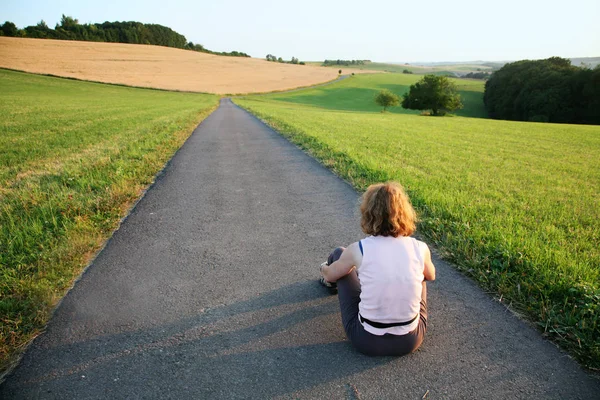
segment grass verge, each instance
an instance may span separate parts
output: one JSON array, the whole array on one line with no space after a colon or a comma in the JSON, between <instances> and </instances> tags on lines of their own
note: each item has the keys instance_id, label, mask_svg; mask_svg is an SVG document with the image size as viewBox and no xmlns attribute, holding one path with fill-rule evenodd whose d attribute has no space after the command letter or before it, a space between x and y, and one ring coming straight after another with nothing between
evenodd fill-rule
<instances>
[{"instance_id":1,"label":"grass verge","mask_svg":"<svg viewBox=\"0 0 600 400\"><path fill-rule=\"evenodd\" d=\"M198 123L217 107L218 97L213 95L167 92L96 84L0 70L0 223L0 372L6 370L17 358L21 350L43 329L54 307L101 246L117 227L121 219L174 153L185 141Z\"/></svg>"},{"instance_id":2,"label":"grass verge","mask_svg":"<svg viewBox=\"0 0 600 400\"><path fill-rule=\"evenodd\" d=\"M239 99L235 102L259 117L362 191L371 183L396 179L406 187L420 216L419 230L438 246L444 256L485 287L493 290L501 301L528 317L548 337L556 341L592 371L600 368L600 199L600 127L512 122L469 118L439 118L376 112L344 111L331 93L324 92L321 96L313 92L326 105L310 104L305 98L295 102L291 98L292 94ZM342 82L320 90L335 90Z\"/></svg>"}]
</instances>

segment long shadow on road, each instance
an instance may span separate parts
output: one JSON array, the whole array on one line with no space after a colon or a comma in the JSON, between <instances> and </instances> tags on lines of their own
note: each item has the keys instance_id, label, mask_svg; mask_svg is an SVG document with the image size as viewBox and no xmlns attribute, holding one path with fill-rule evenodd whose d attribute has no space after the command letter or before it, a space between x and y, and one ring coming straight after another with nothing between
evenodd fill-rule
<instances>
[{"instance_id":1,"label":"long shadow on road","mask_svg":"<svg viewBox=\"0 0 600 400\"><path fill-rule=\"evenodd\" d=\"M27 394L43 390L48 382L77 393L78 398L112 397L121 398L135 393L136 397L146 398L163 397L166 393L173 398L186 398L192 394L197 398L236 398L281 396L349 376L391 362L393 358L369 358L352 351L348 342L331 328L339 323L337 299L325 294L315 281L306 281L280 288L245 301L205 310L195 317L144 330L96 337L92 339L45 349L46 358L56 361L49 363L23 383ZM353 362L340 363L340 355L352 354ZM66 353L77 355L66 364L61 356ZM98 348L110 348L110 352L98 356ZM144 379L139 379L130 371L137 371L144 373Z\"/></svg>"}]
</instances>

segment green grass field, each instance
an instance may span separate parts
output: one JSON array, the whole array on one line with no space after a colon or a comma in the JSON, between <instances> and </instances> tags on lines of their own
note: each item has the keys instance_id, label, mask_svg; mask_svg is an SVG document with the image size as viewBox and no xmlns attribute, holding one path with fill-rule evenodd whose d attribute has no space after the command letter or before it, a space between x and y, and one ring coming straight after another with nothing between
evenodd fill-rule
<instances>
[{"instance_id":1,"label":"green grass field","mask_svg":"<svg viewBox=\"0 0 600 400\"><path fill-rule=\"evenodd\" d=\"M397 111L381 114L373 102L374 93L385 86L399 93L415 77L395 74L358 76L321 88L265 96L240 98L235 101L271 125L362 191L371 183L396 179L406 187L420 216L419 232L438 247L442 256L454 262L483 286L492 290L501 301L529 318L548 336L558 342L589 368L600 369L600 127L592 126L528 123L461 117L428 117ZM474 102L474 97L465 103L462 115L482 116L482 105ZM464 81L464 88L481 96L481 82Z\"/></svg>"},{"instance_id":2,"label":"green grass field","mask_svg":"<svg viewBox=\"0 0 600 400\"><path fill-rule=\"evenodd\" d=\"M71 285L74 279L116 227L129 208L197 125L218 103L218 96L138 89L61 79L0 70L0 223L0 372L12 362L20 349L43 328L53 307Z\"/></svg>"},{"instance_id":3,"label":"green grass field","mask_svg":"<svg viewBox=\"0 0 600 400\"><path fill-rule=\"evenodd\" d=\"M265 96L264 100L292 103L312 107L316 107L324 109L363 112L379 112L382 108L374 103L374 99L380 90L387 89L400 96L409 90L409 86L420 80L421 76L398 74L371 74L367 75L355 75L334 84L292 92L284 92ZM456 85L464 102L464 108L455 112L455 115L482 118L486 118L487 114L483 104L483 97L484 85L483 81L455 79L451 79ZM421 111L406 110L399 106L390 108L388 112L418 115Z\"/></svg>"}]
</instances>

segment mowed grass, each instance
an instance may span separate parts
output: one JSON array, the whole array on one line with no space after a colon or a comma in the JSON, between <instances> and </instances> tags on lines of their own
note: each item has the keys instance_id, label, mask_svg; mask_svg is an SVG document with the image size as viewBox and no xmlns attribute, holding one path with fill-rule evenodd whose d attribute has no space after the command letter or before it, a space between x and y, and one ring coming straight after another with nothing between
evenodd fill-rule
<instances>
[{"instance_id":1,"label":"mowed grass","mask_svg":"<svg viewBox=\"0 0 600 400\"><path fill-rule=\"evenodd\" d=\"M366 74L352 76L334 84L303 90L281 93L265 96L266 99L299 104L333 110L379 112L383 109L375 103L374 99L381 90L386 89L400 96L408 91L410 86L424 77L405 74ZM488 117L483 102L484 81L457 79L450 79L455 83L463 101L464 108L454 112L455 115L482 118ZM422 113L417 110L406 110L399 106L387 109L392 113L409 114L416 115Z\"/></svg>"},{"instance_id":2,"label":"mowed grass","mask_svg":"<svg viewBox=\"0 0 600 400\"><path fill-rule=\"evenodd\" d=\"M600 126L590 126L528 123L457 117L428 117L408 114L375 112L368 95L355 98L337 97L336 92L361 93L383 85L379 77L362 77L309 91L258 97L248 97L235 100L306 150L360 190L375 182L397 180L406 187L420 216L419 232L436 244L442 255L496 294L496 298L531 319L544 334L557 341L589 368L600 369Z\"/></svg>"},{"instance_id":3,"label":"mowed grass","mask_svg":"<svg viewBox=\"0 0 600 400\"><path fill-rule=\"evenodd\" d=\"M43 328L53 307L71 285L74 279L116 227L120 220L166 162L188 137L194 128L218 103L218 96L127 88L47 77L0 70L0 203L0 372L12 362L20 349Z\"/></svg>"}]
</instances>

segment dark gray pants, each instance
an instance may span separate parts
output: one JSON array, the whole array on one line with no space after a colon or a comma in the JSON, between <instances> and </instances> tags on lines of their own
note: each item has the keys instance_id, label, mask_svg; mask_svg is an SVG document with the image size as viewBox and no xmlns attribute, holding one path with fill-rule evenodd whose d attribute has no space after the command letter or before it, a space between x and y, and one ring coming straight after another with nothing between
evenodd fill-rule
<instances>
[{"instance_id":1,"label":"dark gray pants","mask_svg":"<svg viewBox=\"0 0 600 400\"><path fill-rule=\"evenodd\" d=\"M423 281L419 321L417 328L405 335L397 335L387 334L380 336L365 331L358 318L358 305L360 301L361 288L356 270L352 270L351 273L337 281L338 293L343 325L348 338L357 350L364 354L372 356L399 356L411 353L421 345L426 331L427 319L426 284ZM344 249L336 248L328 258L329 265L339 258Z\"/></svg>"}]
</instances>

